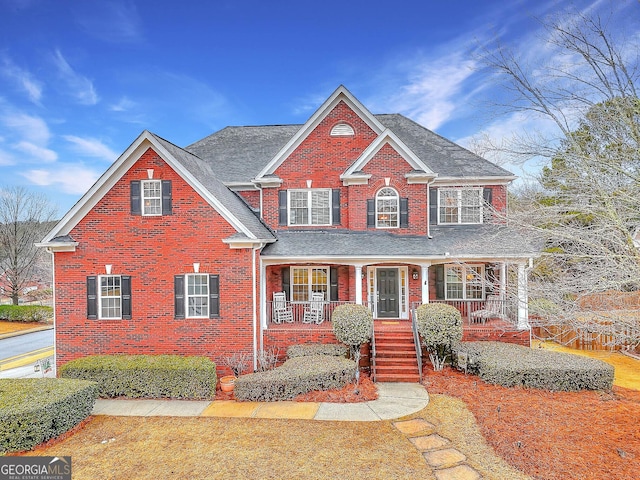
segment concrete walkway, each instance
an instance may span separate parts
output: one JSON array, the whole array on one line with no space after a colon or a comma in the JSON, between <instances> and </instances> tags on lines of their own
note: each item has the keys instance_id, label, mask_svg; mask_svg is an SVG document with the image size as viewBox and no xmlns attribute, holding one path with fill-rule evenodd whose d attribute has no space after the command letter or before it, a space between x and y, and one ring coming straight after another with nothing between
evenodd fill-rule
<instances>
[{"instance_id":1,"label":"concrete walkway","mask_svg":"<svg viewBox=\"0 0 640 480\"><path fill-rule=\"evenodd\" d=\"M378 400L350 404L284 401L276 402L239 402L232 400L200 401L178 400L139 400L117 399L97 399L92 415L129 416L196 416L299 419L341 421L374 421L396 419L419 411L427 406L429 397L423 385L411 383L378 383Z\"/></svg>"}]
</instances>

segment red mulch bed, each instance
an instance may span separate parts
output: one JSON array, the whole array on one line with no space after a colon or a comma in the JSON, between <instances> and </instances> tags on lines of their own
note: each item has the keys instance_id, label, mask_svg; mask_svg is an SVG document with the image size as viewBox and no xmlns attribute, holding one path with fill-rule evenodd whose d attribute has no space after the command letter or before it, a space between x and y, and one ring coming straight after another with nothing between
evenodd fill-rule
<instances>
[{"instance_id":1,"label":"red mulch bed","mask_svg":"<svg viewBox=\"0 0 640 480\"><path fill-rule=\"evenodd\" d=\"M441 372L426 371L425 385L430 393L438 393L461 398L474 414L483 435L501 457L518 469L538 479L591 479L595 480L640 478L640 392L617 387L610 392L585 391L579 392L552 392L534 389L508 388L487 384L477 377L448 369Z\"/></svg>"}]
</instances>

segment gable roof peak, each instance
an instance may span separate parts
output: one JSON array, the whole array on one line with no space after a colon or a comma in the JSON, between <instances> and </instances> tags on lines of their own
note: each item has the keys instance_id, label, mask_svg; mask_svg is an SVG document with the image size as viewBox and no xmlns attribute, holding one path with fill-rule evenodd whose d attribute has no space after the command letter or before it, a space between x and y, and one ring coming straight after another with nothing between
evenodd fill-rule
<instances>
[{"instance_id":1,"label":"gable roof peak","mask_svg":"<svg viewBox=\"0 0 640 480\"><path fill-rule=\"evenodd\" d=\"M339 103L343 101L378 135L382 133L385 129L384 125L358 100L354 97L348 89L341 84L315 112L290 140L286 143L267 165L259 172L254 181L259 182L260 178L273 173L283 162Z\"/></svg>"}]
</instances>

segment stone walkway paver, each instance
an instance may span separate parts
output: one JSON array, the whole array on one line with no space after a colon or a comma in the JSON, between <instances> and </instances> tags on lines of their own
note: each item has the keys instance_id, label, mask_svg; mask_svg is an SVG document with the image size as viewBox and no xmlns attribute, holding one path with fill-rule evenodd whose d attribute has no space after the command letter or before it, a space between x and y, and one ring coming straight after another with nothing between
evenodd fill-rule
<instances>
[{"instance_id":1,"label":"stone walkway paver","mask_svg":"<svg viewBox=\"0 0 640 480\"><path fill-rule=\"evenodd\" d=\"M479 472L466 463L467 457L452 445L450 440L438 434L434 425L421 417L415 419L393 422L394 427L406 436L418 451L422 453L428 465L433 469L437 480L479 480L483 478Z\"/></svg>"}]
</instances>

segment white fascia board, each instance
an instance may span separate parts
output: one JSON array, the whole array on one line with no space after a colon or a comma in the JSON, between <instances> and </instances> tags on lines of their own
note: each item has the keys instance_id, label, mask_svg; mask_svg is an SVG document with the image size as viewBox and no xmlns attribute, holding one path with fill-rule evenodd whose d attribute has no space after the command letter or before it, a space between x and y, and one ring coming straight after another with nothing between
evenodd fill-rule
<instances>
[{"instance_id":1,"label":"white fascia board","mask_svg":"<svg viewBox=\"0 0 640 480\"><path fill-rule=\"evenodd\" d=\"M417 172L410 172L404 175L406 179L408 184L429 184L433 183L434 179L437 178L437 174L432 174Z\"/></svg>"},{"instance_id":2,"label":"white fascia board","mask_svg":"<svg viewBox=\"0 0 640 480\"><path fill-rule=\"evenodd\" d=\"M248 191L246 190L254 191L258 191L259 187L255 184L251 182L223 182L223 184L233 191Z\"/></svg>"},{"instance_id":3,"label":"white fascia board","mask_svg":"<svg viewBox=\"0 0 640 480\"><path fill-rule=\"evenodd\" d=\"M400 154L405 161L415 170L423 170L426 176L430 174L432 178L436 175L420 159L389 129L385 129L363 152L360 156L345 172L343 176L347 177L351 176L355 172L362 170L367 163L375 156L384 145L389 144L394 150Z\"/></svg>"},{"instance_id":4,"label":"white fascia board","mask_svg":"<svg viewBox=\"0 0 640 480\"><path fill-rule=\"evenodd\" d=\"M276 240L258 239L247 239L249 238L241 239L236 239L228 238L221 241L228 245L232 249L246 249L261 248L265 246L269 243L273 242Z\"/></svg>"},{"instance_id":5,"label":"white fascia board","mask_svg":"<svg viewBox=\"0 0 640 480\"><path fill-rule=\"evenodd\" d=\"M309 119L263 169L256 177L254 181L261 182L263 176L273 173L277 168L302 142L340 101L344 101L360 118L364 120L373 131L378 135L386 129L345 87L341 85L334 92L316 111Z\"/></svg>"},{"instance_id":6,"label":"white fascia board","mask_svg":"<svg viewBox=\"0 0 640 480\"><path fill-rule=\"evenodd\" d=\"M268 176L270 177L265 177L253 179L252 183L256 185L257 188L277 188L281 186L283 182L281 178L273 176Z\"/></svg>"},{"instance_id":7,"label":"white fascia board","mask_svg":"<svg viewBox=\"0 0 640 480\"><path fill-rule=\"evenodd\" d=\"M357 255L351 256L317 256L313 255L303 256L270 256L261 254L261 259L264 265L273 265L293 263L336 264L340 264L351 265L355 264L364 265L370 265L379 263L390 264L417 264L427 262L434 263L450 263L458 261L464 261L464 263L480 262L482 263L511 261L516 262L528 261L531 257L537 258L538 254L526 253L515 255L503 256L477 256L469 255L455 256L451 255L447 256L443 253L438 255L413 256L401 255L393 256L379 255L361 256Z\"/></svg>"},{"instance_id":8,"label":"white fascia board","mask_svg":"<svg viewBox=\"0 0 640 480\"><path fill-rule=\"evenodd\" d=\"M515 176L481 176L475 177L437 177L432 184L434 187L443 186L456 186L463 185L472 186L495 185L507 185L519 177Z\"/></svg>"},{"instance_id":9,"label":"white fascia board","mask_svg":"<svg viewBox=\"0 0 640 480\"><path fill-rule=\"evenodd\" d=\"M357 185L364 185L368 184L369 180L372 176L371 174L353 174L348 176L343 174L339 177L342 181L344 186Z\"/></svg>"},{"instance_id":10,"label":"white fascia board","mask_svg":"<svg viewBox=\"0 0 640 480\"><path fill-rule=\"evenodd\" d=\"M76 248L79 244L78 242L41 242L33 244L38 248L45 248L52 252L75 252Z\"/></svg>"}]
</instances>

